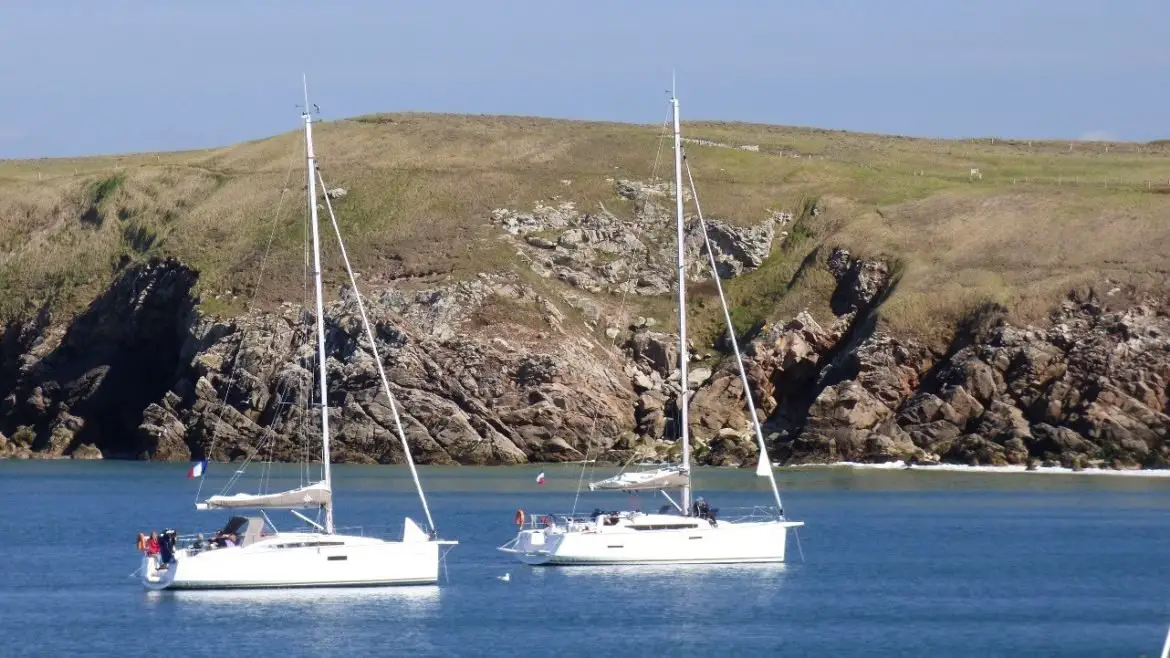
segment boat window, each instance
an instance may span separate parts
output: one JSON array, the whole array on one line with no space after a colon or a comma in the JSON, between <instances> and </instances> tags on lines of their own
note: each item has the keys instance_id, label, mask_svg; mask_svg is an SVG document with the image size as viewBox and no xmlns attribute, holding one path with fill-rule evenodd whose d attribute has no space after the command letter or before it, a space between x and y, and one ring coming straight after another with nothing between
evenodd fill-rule
<instances>
[{"instance_id":1,"label":"boat window","mask_svg":"<svg viewBox=\"0 0 1170 658\"><path fill-rule=\"evenodd\" d=\"M299 542L274 545L274 548L279 549L311 547L343 546L345 546L344 542L323 542Z\"/></svg>"},{"instance_id":2,"label":"boat window","mask_svg":"<svg viewBox=\"0 0 1170 658\"><path fill-rule=\"evenodd\" d=\"M688 523L679 523L677 524L661 524L639 525L630 525L629 527L635 530L663 530L686 529L698 528L698 524Z\"/></svg>"}]
</instances>

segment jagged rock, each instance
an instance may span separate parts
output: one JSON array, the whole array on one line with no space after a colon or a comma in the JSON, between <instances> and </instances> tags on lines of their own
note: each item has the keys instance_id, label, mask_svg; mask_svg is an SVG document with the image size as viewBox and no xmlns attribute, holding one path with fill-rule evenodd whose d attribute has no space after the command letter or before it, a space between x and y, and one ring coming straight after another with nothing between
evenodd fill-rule
<instances>
[{"instance_id":1,"label":"jagged rock","mask_svg":"<svg viewBox=\"0 0 1170 658\"><path fill-rule=\"evenodd\" d=\"M990 366L978 359L970 359L961 366L965 372L960 378L965 384L967 388L976 400L982 404L989 404L999 392L998 378Z\"/></svg>"},{"instance_id":2,"label":"jagged rock","mask_svg":"<svg viewBox=\"0 0 1170 658\"><path fill-rule=\"evenodd\" d=\"M705 461L711 465L718 466L732 467L755 466L759 456L759 449L754 439L751 435L728 429L719 432L709 443Z\"/></svg>"},{"instance_id":3,"label":"jagged rock","mask_svg":"<svg viewBox=\"0 0 1170 658\"><path fill-rule=\"evenodd\" d=\"M137 429L139 436L139 454L145 453L146 457L164 461L185 461L191 459L191 452L186 442L187 428L176 418L172 409L152 403L144 410L142 422Z\"/></svg>"},{"instance_id":4,"label":"jagged rock","mask_svg":"<svg viewBox=\"0 0 1170 658\"><path fill-rule=\"evenodd\" d=\"M942 399L946 400L953 412L953 417L948 419L956 425L962 427L972 420L977 418L983 414L984 408L962 385L945 388L941 393Z\"/></svg>"},{"instance_id":5,"label":"jagged rock","mask_svg":"<svg viewBox=\"0 0 1170 658\"><path fill-rule=\"evenodd\" d=\"M62 456L75 446L90 443L107 455L129 456L134 451L125 443L133 435L145 407L162 396L180 362L184 333L192 321L195 302L191 292L198 275L177 260L154 259L126 268L111 286L66 326L53 330L37 320L23 330L39 336L26 346L8 343L5 348L23 349L24 363L18 366L9 354L2 361L16 367L1 377L11 387L0 396L19 403L6 405L0 422L10 431L22 426L37 437L27 447L42 456Z\"/></svg>"},{"instance_id":6,"label":"jagged rock","mask_svg":"<svg viewBox=\"0 0 1170 658\"><path fill-rule=\"evenodd\" d=\"M752 227L734 227L717 220L707 219L708 235L713 250L716 255L716 265L721 278L731 278L759 267L770 254L775 234L775 223L771 220Z\"/></svg>"},{"instance_id":7,"label":"jagged rock","mask_svg":"<svg viewBox=\"0 0 1170 658\"><path fill-rule=\"evenodd\" d=\"M906 425L927 424L939 420L947 420L954 423L952 419L957 415L949 404L933 394L926 393L917 396L905 405L899 414L899 421ZM944 406L948 410L944 412Z\"/></svg>"},{"instance_id":8,"label":"jagged rock","mask_svg":"<svg viewBox=\"0 0 1170 658\"><path fill-rule=\"evenodd\" d=\"M974 434L968 434L958 439L943 457L957 462L974 466L1002 466L1008 463L1005 457L1004 447L989 440Z\"/></svg>"},{"instance_id":9,"label":"jagged rock","mask_svg":"<svg viewBox=\"0 0 1170 658\"><path fill-rule=\"evenodd\" d=\"M103 456L100 450L92 444L82 444L73 450L70 455L71 459L86 460L101 460Z\"/></svg>"},{"instance_id":10,"label":"jagged rock","mask_svg":"<svg viewBox=\"0 0 1170 658\"><path fill-rule=\"evenodd\" d=\"M946 353L935 354L913 341L874 332L874 309L889 291L891 267L837 250L828 259L838 284L830 305L837 315L820 323L805 311L789 322L758 326L743 351L749 392L729 359L690 370L690 410L697 462L750 464L755 454L745 395L750 392L777 458L788 462L915 459L987 464L1049 462L1081 468L1098 464L1119 468L1170 467L1170 320L1165 302L1153 300L1119 311L1087 298L1074 298L1054 312L1050 328L1017 327L1001 320L965 324ZM365 298L394 405L390 405L353 299L345 294L326 308L330 419L338 461L399 464L404 457L393 412L396 408L412 452L421 463L507 464L529 461L676 457L679 383L677 337L651 330L651 318L637 319L620 355L581 327L617 338L623 323L605 297L592 297L585 290L622 292L626 277L639 290L669 290L673 254L641 229L602 210L588 215L565 204L537 207L530 214L493 213L493 221L527 248L540 249L540 268L573 284L545 298L511 274L489 275L421 288L373 286ZM305 314L290 305L222 321L195 312L194 271L175 261L157 260L130 266L76 319L55 321L45 313L7 327L0 345L0 428L11 436L0 444L0 456L42 458L99 452L106 457L239 459L259 453L292 460L318 441L313 348ZM644 218L666 196L629 186ZM728 232L744 250L753 244L739 228ZM746 250L734 258L749 268L754 259ZM690 233L687 249L698 249L702 236ZM537 241L556 235L552 248Z\"/></svg>"},{"instance_id":11,"label":"jagged rock","mask_svg":"<svg viewBox=\"0 0 1170 658\"><path fill-rule=\"evenodd\" d=\"M1033 439L1028 446L1029 453L1043 460L1048 461L1060 462L1067 466L1071 466L1071 462L1076 456L1087 460L1100 458L1102 452L1098 446L1082 437L1074 431L1066 427L1055 427L1046 423L1040 423L1031 427Z\"/></svg>"},{"instance_id":12,"label":"jagged rock","mask_svg":"<svg viewBox=\"0 0 1170 658\"><path fill-rule=\"evenodd\" d=\"M571 229L562 233L557 241L556 245L570 249L575 249L583 244L588 240L584 230L580 229Z\"/></svg>"},{"instance_id":13,"label":"jagged rock","mask_svg":"<svg viewBox=\"0 0 1170 658\"><path fill-rule=\"evenodd\" d=\"M551 250L556 248L557 243L535 235L525 236L525 240L528 244L538 248Z\"/></svg>"},{"instance_id":14,"label":"jagged rock","mask_svg":"<svg viewBox=\"0 0 1170 658\"><path fill-rule=\"evenodd\" d=\"M886 289L890 276L890 267L885 261L875 260L853 259L847 249L835 248L827 261L827 267L837 280L839 284L830 301L835 313L840 315L866 307L872 304L879 293Z\"/></svg>"},{"instance_id":15,"label":"jagged rock","mask_svg":"<svg viewBox=\"0 0 1170 658\"><path fill-rule=\"evenodd\" d=\"M584 345L573 340L536 342L534 331L517 326L504 335L468 337L462 325L478 306L499 298L548 310L548 302L513 284L482 280L413 294L432 314L413 313L430 333L421 333L395 319L407 301L393 294L370 295L366 308L375 329L391 390L400 404L400 418L415 457L421 463L517 463L531 460L578 459L587 451L599 452L619 433L633 428L632 395L627 385L612 377ZM329 308L330 329L327 346L340 397L335 406L345 400L336 429L337 460L400 463L404 457L395 432L395 423L352 298ZM313 421L298 411L273 406L282 398L307 399L313 380L309 375L311 353L296 352L298 361L292 369L277 367L286 356L269 350L254 372L268 391L260 405L249 405L259 417L294 426ZM219 453L229 452L256 432L245 418L231 419L241 437L220 439ZM205 402L183 413L207 416L213 397L219 391L218 384L200 395ZM261 323L245 330L246 343L271 334ZM193 421L181 417L191 433L202 434L208 419ZM300 342L291 335L280 345L286 355ZM220 372L211 381L226 381L226 372Z\"/></svg>"},{"instance_id":16,"label":"jagged rock","mask_svg":"<svg viewBox=\"0 0 1170 658\"><path fill-rule=\"evenodd\" d=\"M641 372L637 372L633 377L632 382L635 389L639 393L654 389L661 385L660 383L656 384L651 377Z\"/></svg>"},{"instance_id":17,"label":"jagged rock","mask_svg":"<svg viewBox=\"0 0 1170 658\"><path fill-rule=\"evenodd\" d=\"M700 367L699 368L689 369L687 378L689 386L692 388L698 387L708 380L712 375L712 371L710 368Z\"/></svg>"},{"instance_id":18,"label":"jagged rock","mask_svg":"<svg viewBox=\"0 0 1170 658\"><path fill-rule=\"evenodd\" d=\"M848 381L838 385L824 389L814 402L809 412L809 427L816 427L821 424L827 424L858 429L870 429L893 414L891 410L875 398L856 381Z\"/></svg>"},{"instance_id":19,"label":"jagged rock","mask_svg":"<svg viewBox=\"0 0 1170 658\"><path fill-rule=\"evenodd\" d=\"M751 430L750 420L744 412L743 386L739 378L728 373L713 380L706 386L699 389L690 400L689 411L692 422L691 432L698 438L709 438L726 428L740 433Z\"/></svg>"},{"instance_id":20,"label":"jagged rock","mask_svg":"<svg viewBox=\"0 0 1170 658\"><path fill-rule=\"evenodd\" d=\"M1030 457L1027 446L1023 440L1019 438L1014 437L1004 442L1003 445L1005 452L1005 459L1008 464L1021 465L1028 465Z\"/></svg>"},{"instance_id":21,"label":"jagged rock","mask_svg":"<svg viewBox=\"0 0 1170 658\"><path fill-rule=\"evenodd\" d=\"M1025 439L1032 439L1028 422L1019 407L997 400L995 400L981 417L975 427L976 433L1000 444L1012 438Z\"/></svg>"},{"instance_id":22,"label":"jagged rock","mask_svg":"<svg viewBox=\"0 0 1170 658\"><path fill-rule=\"evenodd\" d=\"M677 367L679 359L678 338L667 334L650 331L639 331L632 336L629 342L631 356L634 360L645 364L664 377L669 376Z\"/></svg>"},{"instance_id":23,"label":"jagged rock","mask_svg":"<svg viewBox=\"0 0 1170 658\"><path fill-rule=\"evenodd\" d=\"M892 429L888 420L881 430L874 430L875 421L887 419L886 411L898 411L894 421L918 449L942 455L947 460L979 464L1028 463L1039 460L1082 466L1110 456L1110 465L1120 468L1149 467L1167 463L1170 417L1165 413L1170 365L1170 319L1143 304L1123 312L1107 312L1095 305L1065 304L1054 316L1054 328L1046 332L999 323L972 339L936 366L933 359L913 356L914 346L887 345L888 337L876 335L862 342L850 357L838 357L836 364L854 364L852 379L824 388L811 405L802 431L789 447L789 454L807 453L799 459L844 458L871 434L888 435ZM882 272L881 268L860 267L841 252L833 254L844 285L853 280L847 273ZM873 288L858 284L840 294L851 300L865 300ZM824 354L824 349L809 348L807 352ZM937 371L924 380L930 367Z\"/></svg>"},{"instance_id":24,"label":"jagged rock","mask_svg":"<svg viewBox=\"0 0 1170 658\"><path fill-rule=\"evenodd\" d=\"M595 212L579 212L570 201L555 207L538 204L530 213L499 209L491 213L491 222L500 227L518 248L521 259L541 276L553 276L577 288L595 293L605 290L642 295L660 295L669 292L675 277L676 241L674 223L665 220L674 212L668 205L674 188L668 183L646 183L619 179L614 185L617 196L634 201L634 218L621 218L611 213L602 205ZM774 214L755 226L741 227L713 219L707 220L708 234L719 275L726 278L758 268L770 253L778 222ZM711 278L702 231L698 222L688 222L684 239L688 279L696 281Z\"/></svg>"},{"instance_id":25,"label":"jagged rock","mask_svg":"<svg viewBox=\"0 0 1170 658\"><path fill-rule=\"evenodd\" d=\"M637 400L635 411L636 427L638 433L645 436L656 437L663 436L667 417L666 412L667 398L661 391L653 390L643 393Z\"/></svg>"}]
</instances>

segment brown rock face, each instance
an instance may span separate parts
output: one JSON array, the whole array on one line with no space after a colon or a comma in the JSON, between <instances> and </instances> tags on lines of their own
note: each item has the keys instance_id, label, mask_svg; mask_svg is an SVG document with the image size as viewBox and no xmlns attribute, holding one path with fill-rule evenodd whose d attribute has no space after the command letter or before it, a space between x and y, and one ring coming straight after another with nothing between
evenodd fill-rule
<instances>
[{"instance_id":1,"label":"brown rock face","mask_svg":"<svg viewBox=\"0 0 1170 658\"><path fill-rule=\"evenodd\" d=\"M619 461L676 456L679 389L686 384L698 462L751 467L759 455L746 405L749 393L758 410L772 458L791 463L839 461L941 460L972 464L1059 464L1071 467L1170 467L1170 318L1164 300L1108 311L1091 298L1072 299L1054 313L1048 329L1011 327L991 312L965 324L945 354L875 330L877 312L891 287L891 267L834 250L826 262L838 282L831 304L836 316L821 324L806 312L785 323L762 327L744 347L747 391L732 360L694 365L687 383L678 381L676 336L651 329L645 317L625 329L607 321L604 306L576 291L560 300L582 310L586 329L572 330L570 314L511 277L486 277L414 291L375 289L365 298L382 361L410 449L420 463L500 464L597 458ZM5 327L0 351L0 458L240 459L248 455L289 461L320 451L311 319L291 306L220 322L199 315L192 294L197 274L176 261L156 260L122 270L109 289L71 322L56 322L45 313ZM330 422L337 462L398 463L405 459L393 412L352 298L344 298L326 308ZM509 314L527 312L545 320L546 327L511 321ZM593 338L605 328L608 339L627 336L621 352ZM600 238L566 228L567 240ZM494 307L495 320L482 319Z\"/></svg>"},{"instance_id":2,"label":"brown rock face","mask_svg":"<svg viewBox=\"0 0 1170 658\"><path fill-rule=\"evenodd\" d=\"M890 268L858 262L839 249L829 258L829 267L839 278L833 306L840 315L828 331L805 314L785 326L766 329L745 350L752 389L769 431L773 454L789 462L920 460L981 464L1026 464L1037 461L1070 466L1165 467L1169 461L1170 320L1166 303L1153 301L1124 310L1107 311L1093 301L1069 301L1053 314L1050 329L1019 328L977 317L978 331L964 329L955 347L940 357L913 342L870 331L866 317L883 296ZM731 386L733 370L724 365L694 399L705 418L736 428L745 420L742 391Z\"/></svg>"},{"instance_id":3,"label":"brown rock face","mask_svg":"<svg viewBox=\"0 0 1170 658\"><path fill-rule=\"evenodd\" d=\"M15 323L6 328L0 370L0 421L9 432L23 426L36 437L28 448L40 456L66 456L87 443L107 455L126 457L155 454L156 446L126 440L135 436L145 408L165 393L180 361L180 349L195 306L190 294L198 275L174 260L154 260L126 269L104 294L96 299L66 327L55 326L44 312L28 323Z\"/></svg>"},{"instance_id":4,"label":"brown rock face","mask_svg":"<svg viewBox=\"0 0 1170 658\"><path fill-rule=\"evenodd\" d=\"M922 366L930 361L897 357L917 351L915 347L880 335L870 336L856 352L861 363L856 378L824 389L810 409L807 422L792 449L806 458L873 459L859 450L884 415L896 414L896 424L885 424L879 431L898 447L903 433L926 457L973 464L1026 464L1032 459L1069 466L1162 467L1168 459L1167 375L1170 371L1170 322L1163 307L1153 303L1118 312L1106 312L1096 305L1067 303L1054 315L1052 328L1046 331L999 325L967 347L956 350L931 372ZM889 454L910 452L896 449Z\"/></svg>"},{"instance_id":5,"label":"brown rock face","mask_svg":"<svg viewBox=\"0 0 1170 658\"><path fill-rule=\"evenodd\" d=\"M621 433L634 429L634 397L629 381L613 376L589 346L571 340L541 341L539 347L499 337L467 337L439 322L427 336L394 318L391 309L401 301L389 293L365 300L392 393L397 401L400 421L415 459L421 463L490 464L577 460L606 451ZM277 459L297 459L305 445L316 446L319 431L315 412L308 406L315 381L312 350L303 339L306 325L293 313L242 319L200 354L192 370L178 380L173 390L182 403L159 415L154 408L140 429L163 442L186 428L186 440L194 455L229 460L258 449L271 451ZM335 461L401 463L405 460L392 412L352 298L327 309L331 423L335 439ZM224 398L229 402L226 429L212 430ZM446 292L428 297L437 308L445 305ZM492 294L487 284L473 294Z\"/></svg>"},{"instance_id":6,"label":"brown rock face","mask_svg":"<svg viewBox=\"0 0 1170 658\"><path fill-rule=\"evenodd\" d=\"M63 331L46 320L8 328L6 344L23 352L18 357L6 351L0 370L6 381L0 419L20 441L5 441L2 454L12 456L109 456L185 461L193 457L231 460L254 454L278 460L294 460L319 451L319 418L315 408L315 353L309 340L310 321L290 306L277 313L254 313L225 324L198 316L190 293L197 274L175 261L157 261L126 271L100 299ZM623 360L599 345L563 335L553 339L520 332L504 337L461 330L474 309L497 298L545 309L552 304L520 286L480 280L416 294L388 291L368 297L366 303L406 437L418 462L478 464L580 459L587 453L597 456L634 427L634 396L629 380L621 376ZM336 461L398 463L405 459L392 414L352 298L327 308L330 420Z\"/></svg>"}]
</instances>

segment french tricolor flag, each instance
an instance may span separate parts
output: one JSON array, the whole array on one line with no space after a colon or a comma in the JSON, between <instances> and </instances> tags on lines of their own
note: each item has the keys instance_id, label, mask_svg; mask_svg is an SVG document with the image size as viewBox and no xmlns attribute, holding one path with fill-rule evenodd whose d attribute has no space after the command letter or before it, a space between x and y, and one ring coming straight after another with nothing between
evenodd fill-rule
<instances>
[{"instance_id":1,"label":"french tricolor flag","mask_svg":"<svg viewBox=\"0 0 1170 658\"><path fill-rule=\"evenodd\" d=\"M544 485L545 483L545 474L546 473L542 472L536 477L536 481L538 485Z\"/></svg>"},{"instance_id":2,"label":"french tricolor flag","mask_svg":"<svg viewBox=\"0 0 1170 658\"><path fill-rule=\"evenodd\" d=\"M188 471L186 476L190 479L201 477L205 470L207 465L207 459L199 462L194 463Z\"/></svg>"}]
</instances>

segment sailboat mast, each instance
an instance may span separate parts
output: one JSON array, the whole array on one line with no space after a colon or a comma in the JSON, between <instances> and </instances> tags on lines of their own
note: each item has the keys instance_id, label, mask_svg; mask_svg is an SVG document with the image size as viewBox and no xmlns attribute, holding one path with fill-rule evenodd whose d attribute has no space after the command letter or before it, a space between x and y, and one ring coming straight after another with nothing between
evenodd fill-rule
<instances>
[{"instance_id":1,"label":"sailboat mast","mask_svg":"<svg viewBox=\"0 0 1170 658\"><path fill-rule=\"evenodd\" d=\"M332 493L331 472L330 440L328 416L326 359L323 290L317 203L316 196L316 166L312 139L311 118L311 107L308 102L307 80L304 84L305 109L302 116L304 121L306 145L308 196L313 252L313 276L315 293L316 323L322 440L323 444L322 453L323 475L325 487ZM325 505L325 532L331 535L334 531L334 523L331 495L329 500Z\"/></svg>"},{"instance_id":2,"label":"sailboat mast","mask_svg":"<svg viewBox=\"0 0 1170 658\"><path fill-rule=\"evenodd\" d=\"M672 89L673 138L674 142L678 280L679 359L680 385L679 407L682 448L682 468L687 477L687 483L682 487L681 504L684 514L690 514L691 489L689 476L690 466L690 449L688 399L689 388L687 366L689 360L688 356L686 318L685 259L684 211L682 169L682 150L679 111L679 102Z\"/></svg>"}]
</instances>

